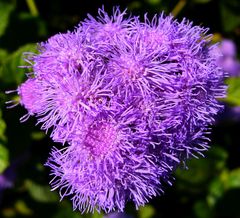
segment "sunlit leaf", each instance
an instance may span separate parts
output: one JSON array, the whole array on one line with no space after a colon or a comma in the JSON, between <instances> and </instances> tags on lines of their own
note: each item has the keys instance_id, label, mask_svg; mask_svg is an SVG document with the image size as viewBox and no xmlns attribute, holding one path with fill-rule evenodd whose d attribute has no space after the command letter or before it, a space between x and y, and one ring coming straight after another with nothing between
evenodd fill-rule
<instances>
[{"instance_id":1,"label":"sunlit leaf","mask_svg":"<svg viewBox=\"0 0 240 218\"><path fill-rule=\"evenodd\" d=\"M37 141L42 140L45 136L46 138L46 134L43 132L39 131L35 131L31 133L31 137L32 139Z\"/></svg>"},{"instance_id":2,"label":"sunlit leaf","mask_svg":"<svg viewBox=\"0 0 240 218\"><path fill-rule=\"evenodd\" d=\"M3 35L8 24L10 15L13 10L14 10L15 6L11 2L7 3L8 2L1 2L0 0L0 38Z\"/></svg>"},{"instance_id":3,"label":"sunlit leaf","mask_svg":"<svg viewBox=\"0 0 240 218\"><path fill-rule=\"evenodd\" d=\"M228 85L228 94L226 99L223 100L228 103L236 106L240 106L240 77L231 77L233 78L228 78L226 81L226 82Z\"/></svg>"},{"instance_id":4,"label":"sunlit leaf","mask_svg":"<svg viewBox=\"0 0 240 218\"><path fill-rule=\"evenodd\" d=\"M8 167L9 163L9 153L6 147L4 147L1 143L0 146L0 173L1 173Z\"/></svg>"},{"instance_id":5,"label":"sunlit leaf","mask_svg":"<svg viewBox=\"0 0 240 218\"><path fill-rule=\"evenodd\" d=\"M232 189L239 188L240 188L240 168L238 168L231 171L226 170L222 171L222 173L212 181L209 187L209 194L207 198L208 203L210 206L214 206L219 199L222 198L223 198L225 192Z\"/></svg>"},{"instance_id":6,"label":"sunlit leaf","mask_svg":"<svg viewBox=\"0 0 240 218\"><path fill-rule=\"evenodd\" d=\"M151 5L156 5L161 3L161 0L145 0Z\"/></svg>"},{"instance_id":7,"label":"sunlit leaf","mask_svg":"<svg viewBox=\"0 0 240 218\"><path fill-rule=\"evenodd\" d=\"M5 133L6 125L3 119L2 118L2 114L0 109L0 173L1 173L8 167L9 163L9 154L8 150L4 145L3 143L6 142L6 138Z\"/></svg>"},{"instance_id":8,"label":"sunlit leaf","mask_svg":"<svg viewBox=\"0 0 240 218\"><path fill-rule=\"evenodd\" d=\"M227 184L226 184L228 189L236 188L240 188L240 168L236 168L238 169L235 169L231 171L230 172L228 176Z\"/></svg>"},{"instance_id":9,"label":"sunlit leaf","mask_svg":"<svg viewBox=\"0 0 240 218\"><path fill-rule=\"evenodd\" d=\"M55 202L58 201L58 197L56 193L50 191L50 187L49 186L41 185L29 180L26 180L25 183L26 187L29 192L29 193L33 199L39 202L47 203L51 202Z\"/></svg>"},{"instance_id":10,"label":"sunlit leaf","mask_svg":"<svg viewBox=\"0 0 240 218\"><path fill-rule=\"evenodd\" d=\"M0 49L0 65L1 65L4 59L4 57L5 59L7 55L7 51L3 49Z\"/></svg>"},{"instance_id":11,"label":"sunlit leaf","mask_svg":"<svg viewBox=\"0 0 240 218\"><path fill-rule=\"evenodd\" d=\"M100 213L100 215L96 210L91 216L91 218L103 218L103 214Z\"/></svg>"},{"instance_id":12,"label":"sunlit leaf","mask_svg":"<svg viewBox=\"0 0 240 218\"><path fill-rule=\"evenodd\" d=\"M0 143L1 141L4 142L6 141L5 131L6 127L6 125L3 119L2 118L2 113L0 109Z\"/></svg>"},{"instance_id":13,"label":"sunlit leaf","mask_svg":"<svg viewBox=\"0 0 240 218\"><path fill-rule=\"evenodd\" d=\"M210 184L209 187L209 193L207 197L207 201L209 206L213 207L216 203L218 200L219 199L221 198L224 193L225 189L223 182L222 182L220 177L215 178Z\"/></svg>"},{"instance_id":14,"label":"sunlit leaf","mask_svg":"<svg viewBox=\"0 0 240 218\"><path fill-rule=\"evenodd\" d=\"M155 211L154 207L150 205L147 205L143 207L140 207L138 214L139 214L139 218L149 218L153 217L156 211Z\"/></svg>"},{"instance_id":15,"label":"sunlit leaf","mask_svg":"<svg viewBox=\"0 0 240 218\"><path fill-rule=\"evenodd\" d=\"M19 214L28 216L33 214L33 211L28 207L24 201L20 200L18 200L15 204L15 206L16 210Z\"/></svg>"}]
</instances>

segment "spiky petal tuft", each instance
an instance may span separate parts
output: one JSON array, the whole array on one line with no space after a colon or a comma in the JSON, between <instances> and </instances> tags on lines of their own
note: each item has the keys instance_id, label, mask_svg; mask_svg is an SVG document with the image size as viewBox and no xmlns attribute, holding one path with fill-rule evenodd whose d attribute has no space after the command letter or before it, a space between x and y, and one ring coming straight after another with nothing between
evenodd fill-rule
<instances>
[{"instance_id":1,"label":"spiky petal tuft","mask_svg":"<svg viewBox=\"0 0 240 218\"><path fill-rule=\"evenodd\" d=\"M156 15L151 21L146 16L142 23L138 17L126 16L126 11L122 12L117 7L110 16L103 9L99 9L99 15L96 19L89 15L87 19L80 23L75 31L53 36L47 42L39 44L39 54L30 56L33 66L33 77L24 82L18 89L22 104L28 111L28 115L35 115L44 130L52 129L51 138L56 142L60 142L66 146L61 149L54 148L46 165L50 167L53 178L51 184L54 190L58 188L61 198L69 195L73 202L73 208L85 212L102 209L107 213L115 210L123 211L127 201L133 201L137 208L145 203L154 196L163 192L162 182L171 184L171 174L176 167L187 159L198 156L208 149L210 128L217 113L222 110L222 106L216 99L225 97L226 87L224 83L225 74L217 65L217 57L216 46L211 44L211 38L207 33L207 29L194 25L185 19L179 22L170 16Z\"/></svg>"}]
</instances>

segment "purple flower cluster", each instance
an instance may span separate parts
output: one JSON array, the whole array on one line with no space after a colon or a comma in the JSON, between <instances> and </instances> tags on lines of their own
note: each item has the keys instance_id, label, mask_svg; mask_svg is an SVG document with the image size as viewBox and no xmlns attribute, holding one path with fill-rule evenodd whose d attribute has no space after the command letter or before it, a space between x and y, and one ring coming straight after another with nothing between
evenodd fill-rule
<instances>
[{"instance_id":1,"label":"purple flower cluster","mask_svg":"<svg viewBox=\"0 0 240 218\"><path fill-rule=\"evenodd\" d=\"M218 58L218 65L224 70L228 72L229 76L233 77L237 77L240 76L240 63L237 59L237 51L235 43L232 40L228 39L224 39L220 44L219 49L222 54L223 55Z\"/></svg>"},{"instance_id":2,"label":"purple flower cluster","mask_svg":"<svg viewBox=\"0 0 240 218\"><path fill-rule=\"evenodd\" d=\"M55 35L46 42L39 45L39 54L29 55L28 60L32 63L33 72L25 83L19 86L20 103L29 111L23 120L32 115L36 116L43 130L51 130L51 137L55 142L59 142L65 145L62 149L53 148L46 165L51 168L52 179L51 183L53 190L58 189L61 197L69 196L73 203L73 208L85 212L102 210L107 213L115 210L123 211L127 201L133 201L137 208L145 204L153 197L163 192L163 182L171 184L171 174L175 168L189 158L198 156L208 149L208 143L209 125L213 124L215 115L223 108L216 99L225 97L224 73L217 65L216 61L218 57L215 45L211 45L211 37L207 34L207 29L197 26L184 19L180 22L176 21L171 16L159 15L150 20L145 15L143 23L137 17L131 16L125 17L126 11L121 12L117 7L110 16L103 9L99 9L99 15L96 19L89 15L74 31Z\"/></svg>"}]
</instances>

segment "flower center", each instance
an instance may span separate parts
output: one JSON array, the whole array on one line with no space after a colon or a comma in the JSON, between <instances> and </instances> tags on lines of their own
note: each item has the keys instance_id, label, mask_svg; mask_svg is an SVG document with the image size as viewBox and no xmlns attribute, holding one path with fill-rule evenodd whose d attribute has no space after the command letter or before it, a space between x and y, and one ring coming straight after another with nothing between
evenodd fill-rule
<instances>
[{"instance_id":1,"label":"flower center","mask_svg":"<svg viewBox=\"0 0 240 218\"><path fill-rule=\"evenodd\" d=\"M99 29L99 30L96 37L100 40L106 40L111 42L112 38L113 38L118 35L121 30L121 28L118 24L114 23L107 23L103 25L101 29Z\"/></svg>"},{"instance_id":2,"label":"flower center","mask_svg":"<svg viewBox=\"0 0 240 218\"><path fill-rule=\"evenodd\" d=\"M105 156L115 148L116 141L117 137L117 133L115 128L111 124L105 123L98 123L90 126L84 140L84 147L88 150L90 151L92 157L95 158L101 158Z\"/></svg>"},{"instance_id":3,"label":"flower center","mask_svg":"<svg viewBox=\"0 0 240 218\"><path fill-rule=\"evenodd\" d=\"M122 56L118 59L120 60L116 60L111 63L110 67L114 72L115 70L116 77L120 77L124 83L132 82L136 80L144 74L145 69L144 66L138 61L133 59L135 58L128 56Z\"/></svg>"}]
</instances>

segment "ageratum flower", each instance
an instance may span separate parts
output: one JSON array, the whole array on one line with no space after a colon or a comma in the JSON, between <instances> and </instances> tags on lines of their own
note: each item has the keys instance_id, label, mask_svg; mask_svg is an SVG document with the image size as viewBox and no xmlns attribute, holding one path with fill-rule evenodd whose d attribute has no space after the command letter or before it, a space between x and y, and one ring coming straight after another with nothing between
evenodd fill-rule
<instances>
[{"instance_id":1,"label":"ageratum flower","mask_svg":"<svg viewBox=\"0 0 240 218\"><path fill-rule=\"evenodd\" d=\"M140 129L133 133L130 128L127 120L119 120L98 120L90 121L85 130L82 137L69 146L59 150L55 148L52 150L51 155L46 165L51 167L51 175L54 177L51 183L53 190L59 188L61 198L70 195L73 202L73 208L85 212L93 211L95 209L98 211L103 210L107 213L114 210L123 211L127 201L132 200L135 204L137 208L147 202L149 198L157 195L161 190L159 176L166 177L168 171L162 167L156 165L155 157L149 150L150 148L144 138L137 134L144 135Z\"/></svg>"},{"instance_id":2,"label":"ageratum flower","mask_svg":"<svg viewBox=\"0 0 240 218\"><path fill-rule=\"evenodd\" d=\"M74 31L53 36L47 42L39 44L39 54L29 55L29 60L32 64L33 72L26 82L19 86L20 103L28 110L27 116L34 115L44 130L51 130L51 138L56 142L60 142L66 146L61 149L54 148L51 153L46 165L50 167L53 178L51 183L53 190L58 189L61 197L69 196L72 200L74 209L78 209L82 212L97 210L103 210L108 213L115 210L123 211L127 201L133 201L137 208L146 203L154 196L163 192L163 182L171 184L171 173L188 158L196 157L208 148L210 128L216 115L223 108L216 99L225 97L226 88L224 84L225 73L218 67L217 62L218 55L216 45L211 45L211 38L207 33L207 29L193 24L185 19L180 22L176 20L171 16L157 15L150 21L145 15L144 22L133 16L125 16L126 11L122 12L117 7L110 16L103 9L99 9L99 15L96 19L89 15Z\"/></svg>"},{"instance_id":3,"label":"ageratum flower","mask_svg":"<svg viewBox=\"0 0 240 218\"><path fill-rule=\"evenodd\" d=\"M240 75L240 63L238 59L237 58L237 51L235 43L232 40L228 39L223 39L221 43L220 44L219 49L222 54L223 55L218 58L218 65L224 70L228 72L229 76L234 77L239 77Z\"/></svg>"}]
</instances>

